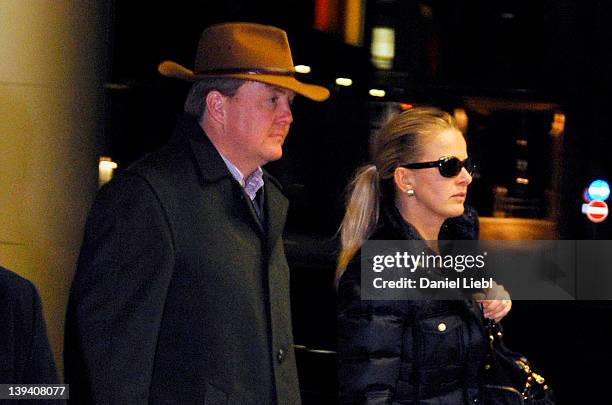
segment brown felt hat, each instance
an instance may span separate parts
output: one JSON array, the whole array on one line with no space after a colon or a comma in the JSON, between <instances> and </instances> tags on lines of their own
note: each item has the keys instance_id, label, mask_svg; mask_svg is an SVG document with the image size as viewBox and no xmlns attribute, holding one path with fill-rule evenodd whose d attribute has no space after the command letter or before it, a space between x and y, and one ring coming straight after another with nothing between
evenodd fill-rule
<instances>
[{"instance_id":1,"label":"brown felt hat","mask_svg":"<svg viewBox=\"0 0 612 405\"><path fill-rule=\"evenodd\" d=\"M223 77L244 79L261 82L288 89L316 101L325 101L329 96L329 91L324 87L300 82L294 77L295 71L286 33L281 29L271 26L249 23L225 23L208 27L201 35L196 56L195 67L193 71L173 61L164 61L158 67L159 72L165 76L190 81L196 81L213 77Z\"/></svg>"}]
</instances>

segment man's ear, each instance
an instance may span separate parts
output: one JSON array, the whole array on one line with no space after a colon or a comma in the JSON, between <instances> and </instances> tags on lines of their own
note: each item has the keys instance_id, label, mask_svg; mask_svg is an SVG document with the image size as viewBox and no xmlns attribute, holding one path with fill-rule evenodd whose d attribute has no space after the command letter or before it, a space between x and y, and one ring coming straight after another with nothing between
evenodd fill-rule
<instances>
[{"instance_id":1,"label":"man's ear","mask_svg":"<svg viewBox=\"0 0 612 405\"><path fill-rule=\"evenodd\" d=\"M396 189L402 192L406 192L407 189L414 189L414 177L411 170L401 167L397 167L394 172L393 178Z\"/></svg>"},{"instance_id":2,"label":"man's ear","mask_svg":"<svg viewBox=\"0 0 612 405\"><path fill-rule=\"evenodd\" d=\"M211 119L215 121L220 123L224 121L225 115L224 103L226 102L225 97L218 90L213 90L208 93L204 101L206 106L206 111Z\"/></svg>"}]
</instances>

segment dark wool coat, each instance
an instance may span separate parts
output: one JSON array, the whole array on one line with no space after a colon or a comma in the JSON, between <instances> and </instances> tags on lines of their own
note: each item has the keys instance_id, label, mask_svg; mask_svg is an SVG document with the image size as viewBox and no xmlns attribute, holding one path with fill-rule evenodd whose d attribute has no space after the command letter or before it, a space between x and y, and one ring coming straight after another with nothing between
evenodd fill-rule
<instances>
[{"instance_id":1,"label":"dark wool coat","mask_svg":"<svg viewBox=\"0 0 612 405\"><path fill-rule=\"evenodd\" d=\"M486 342L482 324L482 316L472 302L466 300L444 301L437 300L371 301L361 300L360 254L350 262L339 282L338 315L338 343L340 402L344 404L387 404L452 405L480 403L479 376L486 350ZM421 239L415 229L404 221L394 206L388 204L381 215L381 221L371 240L410 240ZM445 221L441 231L440 239L478 239L478 221L475 212L467 207L464 216Z\"/></svg>"},{"instance_id":2,"label":"dark wool coat","mask_svg":"<svg viewBox=\"0 0 612 405\"><path fill-rule=\"evenodd\" d=\"M74 402L122 404L170 403L231 404L300 404L299 391L293 348L289 301L289 274L283 246L282 235L288 202L273 179L265 174L265 222L260 223L246 194L231 175L222 159L194 118L183 115L169 144L130 167L101 189L88 218L83 244L69 302L65 346L66 375Z\"/></svg>"},{"instance_id":3,"label":"dark wool coat","mask_svg":"<svg viewBox=\"0 0 612 405\"><path fill-rule=\"evenodd\" d=\"M58 377L52 351L49 346L40 298L33 284L27 280L5 269L0 266L0 384L58 384ZM52 401L36 400L39 404L52 403L63 403L60 401ZM22 403L14 400L0 400L0 403Z\"/></svg>"}]
</instances>

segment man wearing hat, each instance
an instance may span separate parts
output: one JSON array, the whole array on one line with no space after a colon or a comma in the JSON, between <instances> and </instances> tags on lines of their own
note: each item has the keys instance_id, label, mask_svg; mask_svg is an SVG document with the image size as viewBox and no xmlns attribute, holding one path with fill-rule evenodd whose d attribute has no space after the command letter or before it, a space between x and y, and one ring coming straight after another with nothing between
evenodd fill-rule
<instances>
[{"instance_id":1,"label":"man wearing hat","mask_svg":"<svg viewBox=\"0 0 612 405\"><path fill-rule=\"evenodd\" d=\"M168 145L132 165L100 190L89 216L68 309L65 346L65 365L71 400L86 403L299 404L300 400L293 347L289 301L289 274L283 248L282 233L288 204L277 182L260 168L267 162L279 159L292 119L290 104L296 93L321 102L330 95L326 88L297 82L285 32L274 27L242 23L226 23L207 28L201 36L193 72L173 62L163 62L158 68L163 75L195 82L185 102L185 110Z\"/></svg>"}]
</instances>

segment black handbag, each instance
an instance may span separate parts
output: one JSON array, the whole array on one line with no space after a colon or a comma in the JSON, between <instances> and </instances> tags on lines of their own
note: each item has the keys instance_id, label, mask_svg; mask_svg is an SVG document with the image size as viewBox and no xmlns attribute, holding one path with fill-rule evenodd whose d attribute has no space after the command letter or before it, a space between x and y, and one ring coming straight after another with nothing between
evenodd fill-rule
<instances>
[{"instance_id":1,"label":"black handbag","mask_svg":"<svg viewBox=\"0 0 612 405\"><path fill-rule=\"evenodd\" d=\"M544 378L533 370L531 365L525 357L518 353L512 351L506 347L502 339L503 335L500 325L491 320L487 320L486 328L488 336L490 350L486 358L483 392L484 404L489 405L555 405L554 395L551 388L547 385Z\"/></svg>"}]
</instances>

